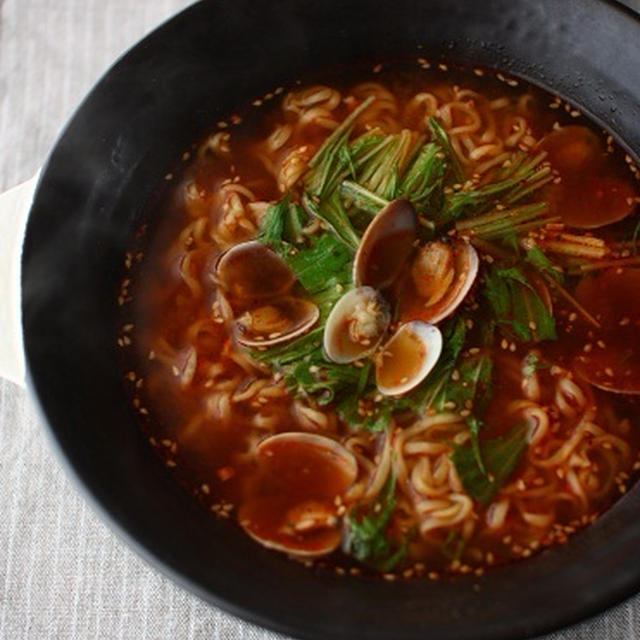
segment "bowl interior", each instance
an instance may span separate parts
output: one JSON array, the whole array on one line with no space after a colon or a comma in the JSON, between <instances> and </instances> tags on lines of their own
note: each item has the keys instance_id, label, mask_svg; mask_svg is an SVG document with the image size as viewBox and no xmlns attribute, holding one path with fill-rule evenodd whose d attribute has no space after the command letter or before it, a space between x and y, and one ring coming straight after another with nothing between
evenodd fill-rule
<instances>
[{"instance_id":1,"label":"bowl interior","mask_svg":"<svg viewBox=\"0 0 640 640\"><path fill-rule=\"evenodd\" d=\"M23 322L30 381L61 454L81 485L110 522L142 555L204 598L254 622L304 638L422 638L427 632L438 638L516 638L543 632L587 616L633 593L640 585L640 566L627 560L640 545L640 492L636 488L571 543L479 578L466 577L447 581L386 582L314 572L258 546L227 522L213 519L177 485L145 441L127 398L115 340L119 311L116 301L123 272L124 252L159 181L189 144L227 113L278 86L286 86L340 65L416 57L449 59L501 69L567 97L620 138L630 151L640 151L640 24L622 7L594 0L494 0L484 3L443 0L400 0L391 6L364 1L303 3L287 0L267 5L246 0L221 0L197 4L153 33L112 68L83 103L57 143L43 173L28 226L23 259Z\"/></svg>"}]
</instances>

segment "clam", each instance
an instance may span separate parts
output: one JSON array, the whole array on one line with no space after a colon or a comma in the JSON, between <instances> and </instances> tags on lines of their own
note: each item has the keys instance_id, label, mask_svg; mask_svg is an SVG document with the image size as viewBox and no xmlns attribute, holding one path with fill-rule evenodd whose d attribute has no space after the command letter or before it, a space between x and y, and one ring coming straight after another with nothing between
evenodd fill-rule
<instances>
[{"instance_id":1,"label":"clam","mask_svg":"<svg viewBox=\"0 0 640 640\"><path fill-rule=\"evenodd\" d=\"M600 324L600 328L594 331L591 327L576 326L575 331L584 335L579 343L580 347L574 359L574 367L579 376L597 388L614 393L640 395L640 295L640 268L610 268L593 277L583 279L576 289L575 296L578 301Z\"/></svg>"},{"instance_id":2,"label":"clam","mask_svg":"<svg viewBox=\"0 0 640 640\"><path fill-rule=\"evenodd\" d=\"M355 257L353 269L353 280L356 286L367 286L382 289L392 284L398 276L410 253L417 234L417 218L414 208L408 200L394 200L380 211L366 229Z\"/></svg>"},{"instance_id":3,"label":"clam","mask_svg":"<svg viewBox=\"0 0 640 640\"><path fill-rule=\"evenodd\" d=\"M405 292L401 318L408 320L418 319L430 323L437 323L453 313L468 294L477 276L479 265L478 253L469 242L460 239L449 242L439 240L430 242L422 247L413 262L411 270L411 286L416 290L410 294Z\"/></svg>"},{"instance_id":4,"label":"clam","mask_svg":"<svg viewBox=\"0 0 640 640\"><path fill-rule=\"evenodd\" d=\"M598 228L620 220L631 214L636 207L636 199L638 192L626 168L617 168L611 162L599 137L587 127L572 125L555 130L540 141L539 148L547 153L547 158L560 179L544 187L544 200L549 204L551 214L560 216L566 225L581 228Z\"/></svg>"},{"instance_id":5,"label":"clam","mask_svg":"<svg viewBox=\"0 0 640 640\"><path fill-rule=\"evenodd\" d=\"M237 341L244 346L250 347L271 346L288 341L308 331L318 320L320 313L318 307L310 301L290 296L285 296L248 310L238 317L234 323L234 331Z\"/></svg>"},{"instance_id":6,"label":"clam","mask_svg":"<svg viewBox=\"0 0 640 640\"><path fill-rule=\"evenodd\" d=\"M324 332L324 349L328 358L337 363L348 363L367 356L374 352L382 340L389 325L391 317L388 304L377 290L368 286L362 286L349 291L336 303L327 319Z\"/></svg>"},{"instance_id":7,"label":"clam","mask_svg":"<svg viewBox=\"0 0 640 640\"><path fill-rule=\"evenodd\" d=\"M340 517L337 512L336 498L343 496L356 479L359 469L355 457L337 441L318 435L299 432L285 432L266 438L257 446L258 471L254 479L256 489L240 508L239 515L240 524L250 536L264 546L296 556L313 557L330 553L339 546L341 539Z\"/></svg>"},{"instance_id":8,"label":"clam","mask_svg":"<svg viewBox=\"0 0 640 640\"><path fill-rule=\"evenodd\" d=\"M282 295L288 292L294 284L295 276L283 259L266 246L257 241L249 241L235 245L220 257L215 267L215 276L217 280L233 297L241 299L263 299Z\"/></svg>"},{"instance_id":9,"label":"clam","mask_svg":"<svg viewBox=\"0 0 640 640\"><path fill-rule=\"evenodd\" d=\"M442 350L442 336L440 331L436 326L420 321L413 321L402 325L376 356L376 380L379 391L384 395L393 396L402 394L412 389L422 382L431 371L438 360Z\"/></svg>"}]
</instances>

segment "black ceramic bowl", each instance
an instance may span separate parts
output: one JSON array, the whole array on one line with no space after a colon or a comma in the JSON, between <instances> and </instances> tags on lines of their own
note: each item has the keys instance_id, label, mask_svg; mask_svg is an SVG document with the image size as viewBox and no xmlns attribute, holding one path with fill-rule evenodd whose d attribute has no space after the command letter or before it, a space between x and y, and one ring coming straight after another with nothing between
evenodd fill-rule
<instances>
[{"instance_id":1,"label":"black ceramic bowl","mask_svg":"<svg viewBox=\"0 0 640 640\"><path fill-rule=\"evenodd\" d=\"M463 577L448 581L389 582L318 574L262 548L227 522L214 520L174 482L145 441L127 399L115 349L116 300L124 253L150 194L183 149L228 112L267 91L337 65L409 57L446 58L505 70L568 98L620 138L631 152L640 150L640 23L623 7L599 0L399 0L389 3L354 0L293 1L218 0L195 5L147 37L109 71L78 110L47 160L29 219L23 258L23 325L30 384L66 462L108 521L150 562L211 603L259 624L303 638L374 638L400 640L414 638L519 638L538 634L596 613L635 592L640 586L640 564L634 560L640 544L640 492L637 487L570 544L543 552L531 560L493 571L481 578Z\"/></svg>"}]
</instances>

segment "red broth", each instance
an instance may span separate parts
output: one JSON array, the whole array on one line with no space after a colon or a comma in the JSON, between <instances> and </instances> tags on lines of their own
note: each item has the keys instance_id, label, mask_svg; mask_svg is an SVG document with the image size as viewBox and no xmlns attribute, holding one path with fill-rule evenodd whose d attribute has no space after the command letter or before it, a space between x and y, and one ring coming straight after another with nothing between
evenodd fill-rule
<instances>
[{"instance_id":1,"label":"red broth","mask_svg":"<svg viewBox=\"0 0 640 640\"><path fill-rule=\"evenodd\" d=\"M232 118L188 151L148 211L154 224L143 252L126 254L127 275L119 300L124 312L119 340L134 403L150 441L181 483L218 517L233 519L261 545L335 569L412 576L483 572L487 567L526 558L546 546L564 543L629 489L640 463L638 418L640 260L636 258L638 170L613 141L562 101L524 83L485 71L439 70L365 72L355 81L278 90ZM430 304L417 290L411 265L422 246L431 241L472 243L481 264L467 296L438 323L443 350L433 370L402 396L384 397L375 387L375 362L398 327ZM379 347L347 363L330 362L321 346L327 316L343 294L352 289L352 264L359 239L385 203L402 197L413 203L418 227L368 247L365 271L376 281L394 269L393 283L381 290L392 316ZM393 349L393 378L413 380L419 374L418 357L434 346L400 339ZM282 298L307 301L319 315L305 331L285 340L292 314L273 319ZM356 324L366 339L373 320L364 308L335 326L343 333ZM264 347L243 346L240 319L260 329ZM460 285L444 266L437 276L443 288ZM330 137L353 113L357 117L340 139ZM335 335L335 344L348 343L346 335Z\"/></svg>"}]
</instances>

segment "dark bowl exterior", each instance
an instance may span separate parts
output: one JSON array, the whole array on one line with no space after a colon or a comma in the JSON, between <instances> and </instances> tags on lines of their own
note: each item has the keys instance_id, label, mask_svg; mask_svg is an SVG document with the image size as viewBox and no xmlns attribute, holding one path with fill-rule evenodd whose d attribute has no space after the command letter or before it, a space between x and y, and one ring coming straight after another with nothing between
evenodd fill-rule
<instances>
[{"instance_id":1,"label":"dark bowl exterior","mask_svg":"<svg viewBox=\"0 0 640 640\"><path fill-rule=\"evenodd\" d=\"M30 384L64 460L111 525L150 562L205 599L251 621L301 638L451 639L524 638L588 617L640 589L640 564L630 560L640 547L640 491L636 487L593 525L564 546L545 551L529 561L489 572L486 576L442 581L388 582L314 572L258 546L229 523L211 518L170 476L147 444L127 399L114 339L119 310L116 304L124 253L159 178L173 165L183 149L229 111L268 91L332 66L407 57L445 58L502 69L567 97L620 138L631 152L640 150L640 23L621 6L596 0L396 0L392 5L361 0L310 2L287 0L271 3L248 0L220 0L196 4L147 37L110 70L80 107L47 160L29 220L23 256L23 323Z\"/></svg>"}]
</instances>

